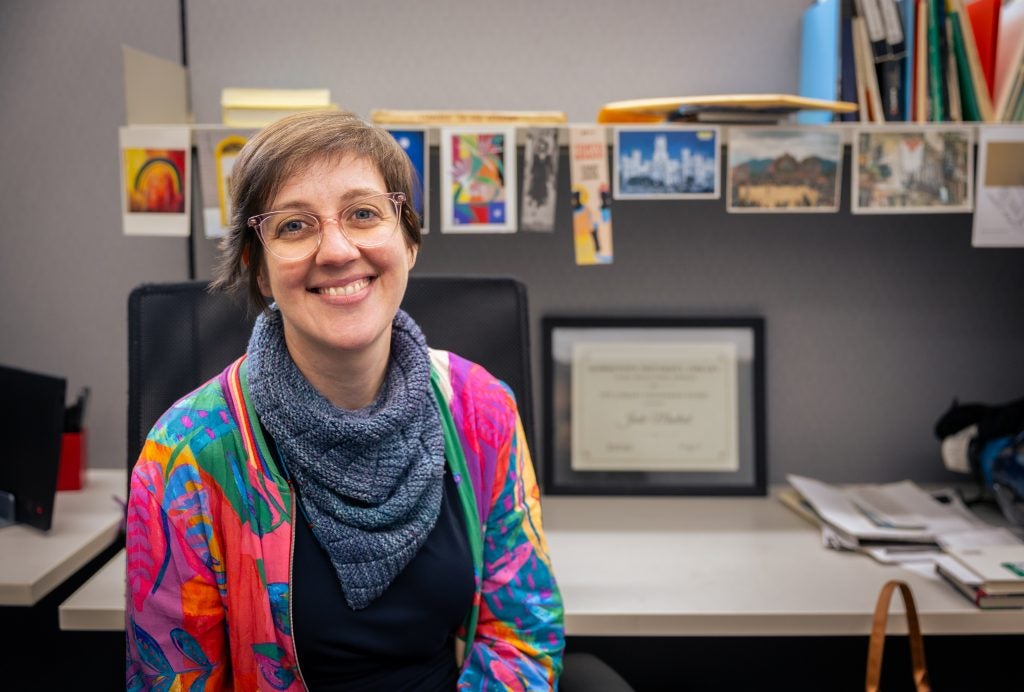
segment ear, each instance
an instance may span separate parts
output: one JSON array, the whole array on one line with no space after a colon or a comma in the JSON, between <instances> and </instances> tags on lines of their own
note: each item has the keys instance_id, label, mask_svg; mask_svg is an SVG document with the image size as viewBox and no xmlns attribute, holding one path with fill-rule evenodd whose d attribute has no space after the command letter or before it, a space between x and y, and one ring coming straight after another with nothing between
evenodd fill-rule
<instances>
[{"instance_id":1,"label":"ear","mask_svg":"<svg viewBox=\"0 0 1024 692\"><path fill-rule=\"evenodd\" d=\"M262 295L268 299L272 299L272 293L269 280L266 275L264 266L260 266L256 271L257 284Z\"/></svg>"},{"instance_id":2,"label":"ear","mask_svg":"<svg viewBox=\"0 0 1024 692\"><path fill-rule=\"evenodd\" d=\"M407 269L412 270L415 265L418 254L418 249L419 249L417 245L408 245L408 256Z\"/></svg>"}]
</instances>

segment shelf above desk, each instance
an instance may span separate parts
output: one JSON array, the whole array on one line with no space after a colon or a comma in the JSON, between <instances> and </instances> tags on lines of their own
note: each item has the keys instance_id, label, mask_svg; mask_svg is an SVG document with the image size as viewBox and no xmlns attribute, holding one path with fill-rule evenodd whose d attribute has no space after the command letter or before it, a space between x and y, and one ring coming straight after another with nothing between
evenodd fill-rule
<instances>
[{"instance_id":1,"label":"shelf above desk","mask_svg":"<svg viewBox=\"0 0 1024 692\"><path fill-rule=\"evenodd\" d=\"M5 556L0 563L0 606L32 606L43 598L101 552L117 538L123 522L123 509L114 497L124 497L126 485L126 471L113 469L93 469L87 471L85 484L81 490L56 492L52 528L46 533L24 525L16 524L0 529L0 555Z\"/></svg>"}]
</instances>

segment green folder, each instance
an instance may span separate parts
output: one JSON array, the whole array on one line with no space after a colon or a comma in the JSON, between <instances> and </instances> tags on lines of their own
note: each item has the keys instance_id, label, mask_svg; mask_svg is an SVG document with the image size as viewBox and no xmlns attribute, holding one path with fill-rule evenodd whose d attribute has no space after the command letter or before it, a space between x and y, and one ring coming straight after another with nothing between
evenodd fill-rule
<instances>
[{"instance_id":1,"label":"green folder","mask_svg":"<svg viewBox=\"0 0 1024 692\"><path fill-rule=\"evenodd\" d=\"M977 99L976 90L971 74L960 24L957 13L953 12L949 16L951 20L955 55L960 84L961 101L963 105L965 120L974 121L981 121L982 119Z\"/></svg>"},{"instance_id":2,"label":"green folder","mask_svg":"<svg viewBox=\"0 0 1024 692\"><path fill-rule=\"evenodd\" d=\"M940 20L939 3L945 0L928 0L928 20L927 24L928 36L927 44L929 65L928 70L929 92L931 107L931 121L940 122L947 120L944 110L945 89L943 64L940 46Z\"/></svg>"}]
</instances>

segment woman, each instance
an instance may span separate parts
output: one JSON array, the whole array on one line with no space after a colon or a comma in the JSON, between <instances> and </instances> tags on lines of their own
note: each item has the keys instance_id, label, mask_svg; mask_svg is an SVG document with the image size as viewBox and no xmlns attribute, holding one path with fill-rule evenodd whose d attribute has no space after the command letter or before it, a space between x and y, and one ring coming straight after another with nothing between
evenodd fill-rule
<instances>
[{"instance_id":1,"label":"woman","mask_svg":"<svg viewBox=\"0 0 1024 692\"><path fill-rule=\"evenodd\" d=\"M132 474L128 513L127 688L419 690L553 689L560 673L563 643L562 608L540 523L539 493L512 394L485 370L452 354L429 350L417 325L399 308L420 244L420 224L410 205L414 173L406 155L388 133L342 111L292 115L260 131L239 153L232 176L233 223L214 285L223 289L246 288L252 305L260 310L245 356L167 410L152 430Z\"/></svg>"}]
</instances>

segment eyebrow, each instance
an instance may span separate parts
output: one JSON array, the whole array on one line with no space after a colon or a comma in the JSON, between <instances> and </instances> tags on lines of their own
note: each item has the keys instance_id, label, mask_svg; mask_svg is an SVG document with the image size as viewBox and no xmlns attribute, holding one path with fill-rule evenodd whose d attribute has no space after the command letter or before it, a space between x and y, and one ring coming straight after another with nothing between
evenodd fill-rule
<instances>
[{"instance_id":1,"label":"eyebrow","mask_svg":"<svg viewBox=\"0 0 1024 692\"><path fill-rule=\"evenodd\" d=\"M339 211L350 203L368 197L378 195L387 194L387 192L371 188L353 188L340 196L339 201ZM294 200L274 205L274 209L279 210L291 209L308 210L312 210L313 204L300 200Z\"/></svg>"}]
</instances>

